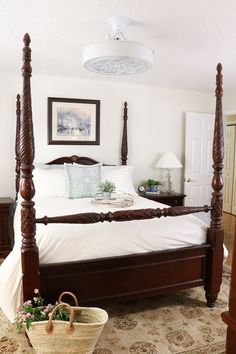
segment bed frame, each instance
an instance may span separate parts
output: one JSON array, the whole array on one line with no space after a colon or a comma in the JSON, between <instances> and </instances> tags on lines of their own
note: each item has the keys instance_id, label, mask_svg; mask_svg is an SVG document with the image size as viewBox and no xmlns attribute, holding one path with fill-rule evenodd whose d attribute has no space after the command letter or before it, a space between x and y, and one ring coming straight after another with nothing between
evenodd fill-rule
<instances>
[{"instance_id":1,"label":"bed frame","mask_svg":"<svg viewBox=\"0 0 236 354\"><path fill-rule=\"evenodd\" d=\"M229 310L223 313L222 312L222 317L223 321L227 324L228 328L227 327L226 348L226 354L235 354L236 342L236 225L235 223L234 239L233 252L232 256L231 279L230 287L229 302Z\"/></svg>"},{"instance_id":2,"label":"bed frame","mask_svg":"<svg viewBox=\"0 0 236 354\"><path fill-rule=\"evenodd\" d=\"M23 81L22 106L18 94L17 99L17 128L16 151L16 189L18 186L20 177L20 193L23 199L21 212L22 234L22 251L23 295L25 300L32 298L34 289L38 287L47 301L54 301L63 290L71 291L78 295L81 304L95 304L112 300L124 300L156 295L193 287L203 285L206 293L207 305L213 308L219 292L222 278L223 256L223 231L221 227L222 209L222 196L223 180L222 176L224 149L223 142L222 99L222 85L221 64L217 65L216 88L216 107L213 149L213 173L212 186L213 190L211 206L195 207L174 207L159 209L124 210L104 213L85 213L56 217L36 218L33 199L35 193L32 173L34 158L34 138L31 105L31 89L30 85L31 71L31 59L30 38L26 33L24 39L22 74ZM39 264L39 254L35 237L37 223L77 223L118 222L184 215L202 211L211 212L211 223L207 232L206 243L191 247L108 258L53 264ZM127 104L125 104L124 113L124 123L122 143L122 164L125 165L127 161ZM84 157L71 156L73 157L63 157L50 162L51 163L77 162L87 164L92 164L98 161Z\"/></svg>"}]
</instances>

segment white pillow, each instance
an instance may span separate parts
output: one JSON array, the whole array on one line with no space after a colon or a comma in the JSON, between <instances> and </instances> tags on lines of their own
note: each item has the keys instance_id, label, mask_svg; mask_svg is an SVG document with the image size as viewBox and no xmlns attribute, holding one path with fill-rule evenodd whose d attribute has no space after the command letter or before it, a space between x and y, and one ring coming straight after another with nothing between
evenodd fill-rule
<instances>
[{"instance_id":1,"label":"white pillow","mask_svg":"<svg viewBox=\"0 0 236 354\"><path fill-rule=\"evenodd\" d=\"M133 183L133 177L132 179L133 170L133 166L102 166L101 169L101 181L103 182L106 180L112 181L115 184L116 188L116 192L125 192L133 194L137 193L136 192Z\"/></svg>"},{"instance_id":2,"label":"white pillow","mask_svg":"<svg viewBox=\"0 0 236 354\"><path fill-rule=\"evenodd\" d=\"M35 195L37 198L46 197L67 197L67 183L66 176L63 165L40 165L38 163L33 171L33 179L35 187Z\"/></svg>"}]
</instances>

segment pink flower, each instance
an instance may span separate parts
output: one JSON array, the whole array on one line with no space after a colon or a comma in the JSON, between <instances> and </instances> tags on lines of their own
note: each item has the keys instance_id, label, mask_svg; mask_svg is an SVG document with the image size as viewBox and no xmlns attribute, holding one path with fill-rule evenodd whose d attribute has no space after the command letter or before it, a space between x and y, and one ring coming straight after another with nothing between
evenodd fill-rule
<instances>
[{"instance_id":1,"label":"pink flower","mask_svg":"<svg viewBox=\"0 0 236 354\"><path fill-rule=\"evenodd\" d=\"M34 289L34 293L37 294L39 293L39 289Z\"/></svg>"},{"instance_id":2,"label":"pink flower","mask_svg":"<svg viewBox=\"0 0 236 354\"><path fill-rule=\"evenodd\" d=\"M32 314L31 313L27 313L26 316L28 318L32 316Z\"/></svg>"},{"instance_id":3,"label":"pink flower","mask_svg":"<svg viewBox=\"0 0 236 354\"><path fill-rule=\"evenodd\" d=\"M32 302L33 301L29 300L27 301L22 305L26 306L30 306L28 307L32 306Z\"/></svg>"},{"instance_id":4,"label":"pink flower","mask_svg":"<svg viewBox=\"0 0 236 354\"><path fill-rule=\"evenodd\" d=\"M52 304L48 304L45 309L44 312L46 313L51 312L53 308Z\"/></svg>"}]
</instances>

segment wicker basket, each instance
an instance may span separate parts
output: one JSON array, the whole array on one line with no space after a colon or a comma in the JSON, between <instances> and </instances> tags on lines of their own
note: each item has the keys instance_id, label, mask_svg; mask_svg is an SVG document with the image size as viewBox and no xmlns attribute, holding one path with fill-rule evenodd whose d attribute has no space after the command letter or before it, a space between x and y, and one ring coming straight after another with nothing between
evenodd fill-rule
<instances>
[{"instance_id":1,"label":"wicker basket","mask_svg":"<svg viewBox=\"0 0 236 354\"><path fill-rule=\"evenodd\" d=\"M62 353L91 354L101 334L103 328L108 319L108 315L107 312L99 308L71 306L69 304L61 302L53 310L48 321L32 322L30 329L26 331L33 347L37 354L45 354L43 353L57 354ZM62 306L67 306L70 312L70 322L65 321L53 320L53 315L57 309ZM65 293L72 296L75 300L76 305L79 305L75 296L71 293L66 292L61 294L59 301ZM73 322L74 318L80 322Z\"/></svg>"}]
</instances>

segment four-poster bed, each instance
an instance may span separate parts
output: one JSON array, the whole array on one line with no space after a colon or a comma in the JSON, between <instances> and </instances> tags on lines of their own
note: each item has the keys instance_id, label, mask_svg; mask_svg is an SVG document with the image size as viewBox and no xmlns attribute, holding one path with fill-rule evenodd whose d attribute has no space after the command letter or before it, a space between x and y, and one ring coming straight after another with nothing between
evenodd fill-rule
<instances>
[{"instance_id":1,"label":"four-poster bed","mask_svg":"<svg viewBox=\"0 0 236 354\"><path fill-rule=\"evenodd\" d=\"M24 300L32 298L34 289L38 287L46 300L55 300L62 291L67 290L78 294L81 304L92 304L113 299L121 300L155 295L197 286L203 285L206 292L207 306L214 307L221 284L223 261L223 231L221 227L222 207L222 194L223 182L222 175L224 150L223 143L222 101L222 66L218 64L217 69L215 126L213 148L213 173L212 186L213 190L211 206L193 207L151 208L146 209L110 211L98 213L90 212L73 215L44 217L37 217L34 207L34 185L32 173L34 168L34 138L31 105L31 90L30 86L31 68L31 59L30 38L26 33L24 39L22 76L23 80L22 104L20 110L20 97L17 95L17 126L16 159L16 189L20 184L19 191L22 199L21 206L21 224L22 240L21 253L23 278L22 283ZM39 253L35 238L36 232L36 224L91 224L101 222L123 222L156 218L180 216L195 213L200 211L211 212L211 224L207 231L206 242L192 246L166 250L146 252L138 254L128 254L112 257L45 264L39 264ZM97 164L95 160L89 158L72 156L58 158L48 164L78 163L88 165ZM122 166L127 164L127 104L125 104L124 115L124 123L122 143Z\"/></svg>"}]
</instances>

